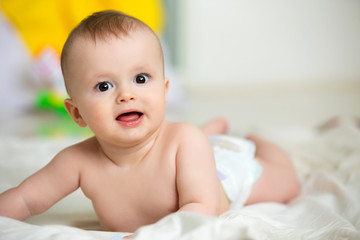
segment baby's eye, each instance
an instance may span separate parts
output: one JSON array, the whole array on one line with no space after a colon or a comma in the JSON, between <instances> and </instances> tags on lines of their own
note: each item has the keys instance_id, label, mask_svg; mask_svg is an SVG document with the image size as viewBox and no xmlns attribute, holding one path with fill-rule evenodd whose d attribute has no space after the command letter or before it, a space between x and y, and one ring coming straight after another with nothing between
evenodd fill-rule
<instances>
[{"instance_id":1,"label":"baby's eye","mask_svg":"<svg viewBox=\"0 0 360 240\"><path fill-rule=\"evenodd\" d=\"M148 82L149 78L146 74L140 74L136 76L134 80L135 83L138 84L143 84L147 82Z\"/></svg>"},{"instance_id":2,"label":"baby's eye","mask_svg":"<svg viewBox=\"0 0 360 240\"><path fill-rule=\"evenodd\" d=\"M112 88L113 87L111 83L107 82L100 82L102 83L98 83L96 86L96 90L101 91L99 92L104 92Z\"/></svg>"}]
</instances>

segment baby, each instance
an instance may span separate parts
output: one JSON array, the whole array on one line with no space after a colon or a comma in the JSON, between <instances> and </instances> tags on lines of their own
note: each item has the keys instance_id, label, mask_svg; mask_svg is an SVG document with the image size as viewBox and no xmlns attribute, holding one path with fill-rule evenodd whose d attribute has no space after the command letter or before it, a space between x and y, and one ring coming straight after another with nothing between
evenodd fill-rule
<instances>
[{"instance_id":1,"label":"baby","mask_svg":"<svg viewBox=\"0 0 360 240\"><path fill-rule=\"evenodd\" d=\"M159 40L152 30L139 20L116 11L103 11L94 14L83 20L70 34L64 46L61 58L61 64L66 87L70 98L64 101L65 108L79 127L88 126L95 136L69 147L57 154L48 165L28 178L17 187L8 190L0 195L0 215L20 220L44 212L58 201L80 187L83 192L91 201L103 230L132 232L141 226L154 223L166 215L178 211L188 211L217 216L230 208L263 201L287 202L298 194L298 183L294 169L287 155L279 147L256 136L249 136L247 140L217 135L209 139L205 135L225 133L226 123L221 119L208 123L201 130L189 124L164 121L169 80L164 76L164 64L162 50Z\"/></svg>"}]
</instances>

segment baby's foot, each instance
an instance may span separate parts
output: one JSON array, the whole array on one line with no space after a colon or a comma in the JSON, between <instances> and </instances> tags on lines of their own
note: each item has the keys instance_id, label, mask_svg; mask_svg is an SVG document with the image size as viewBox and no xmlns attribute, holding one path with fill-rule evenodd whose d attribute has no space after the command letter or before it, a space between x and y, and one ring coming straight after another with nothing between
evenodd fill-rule
<instances>
[{"instance_id":1,"label":"baby's foot","mask_svg":"<svg viewBox=\"0 0 360 240\"><path fill-rule=\"evenodd\" d=\"M353 116L356 128L360 129L360 117L354 116L354 118Z\"/></svg>"},{"instance_id":2,"label":"baby's foot","mask_svg":"<svg viewBox=\"0 0 360 240\"><path fill-rule=\"evenodd\" d=\"M203 132L207 135L228 134L228 121L224 118L215 118L204 124L201 128Z\"/></svg>"},{"instance_id":3,"label":"baby's foot","mask_svg":"<svg viewBox=\"0 0 360 240\"><path fill-rule=\"evenodd\" d=\"M317 127L318 131L321 132L325 132L335 128L337 128L341 126L350 126L360 129L360 118L356 116L348 117L343 117L337 116L330 119Z\"/></svg>"},{"instance_id":4,"label":"baby's foot","mask_svg":"<svg viewBox=\"0 0 360 240\"><path fill-rule=\"evenodd\" d=\"M339 126L340 124L340 118L341 117L338 116L334 117L328 120L317 127L317 130L320 132L324 132L335 128Z\"/></svg>"}]
</instances>

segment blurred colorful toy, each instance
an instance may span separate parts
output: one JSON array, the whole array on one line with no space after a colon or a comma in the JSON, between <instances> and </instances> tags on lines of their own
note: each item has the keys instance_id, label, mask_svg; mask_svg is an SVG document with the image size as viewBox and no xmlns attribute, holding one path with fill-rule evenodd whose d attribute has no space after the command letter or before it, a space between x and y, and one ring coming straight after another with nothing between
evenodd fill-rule
<instances>
[{"instance_id":1,"label":"blurred colorful toy","mask_svg":"<svg viewBox=\"0 0 360 240\"><path fill-rule=\"evenodd\" d=\"M46 110L50 110L60 114L67 114L63 104L64 98L64 96L55 91L45 89L38 91L36 98L35 99L35 105L36 109L42 111Z\"/></svg>"},{"instance_id":2,"label":"blurred colorful toy","mask_svg":"<svg viewBox=\"0 0 360 240\"><path fill-rule=\"evenodd\" d=\"M35 97L35 108L42 111L47 110L51 110L57 113L66 114L66 111L63 105L63 99L67 96L63 81L60 65L59 58L55 51L51 47L46 47L33 60L32 68L33 78L37 83L40 87Z\"/></svg>"}]
</instances>

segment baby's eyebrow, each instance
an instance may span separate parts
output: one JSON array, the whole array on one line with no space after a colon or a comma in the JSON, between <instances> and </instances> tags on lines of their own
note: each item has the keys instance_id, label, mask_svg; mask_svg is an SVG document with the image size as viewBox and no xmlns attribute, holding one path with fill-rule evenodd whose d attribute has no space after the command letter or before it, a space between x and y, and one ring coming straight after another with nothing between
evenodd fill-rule
<instances>
[{"instance_id":1,"label":"baby's eyebrow","mask_svg":"<svg viewBox=\"0 0 360 240\"><path fill-rule=\"evenodd\" d=\"M147 63L145 64L137 64L132 70L132 72L139 72L143 71L147 69L149 69L149 64Z\"/></svg>"},{"instance_id":2,"label":"baby's eyebrow","mask_svg":"<svg viewBox=\"0 0 360 240\"><path fill-rule=\"evenodd\" d=\"M87 77L88 82L94 82L98 83L99 81L103 81L112 79L114 76L114 74L106 73L96 73L92 74L89 74Z\"/></svg>"}]
</instances>

